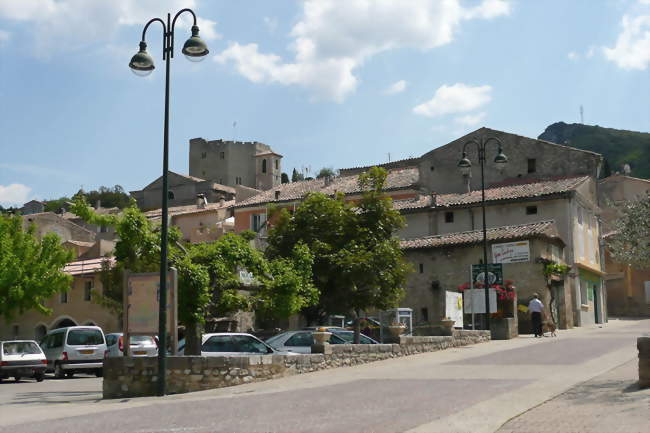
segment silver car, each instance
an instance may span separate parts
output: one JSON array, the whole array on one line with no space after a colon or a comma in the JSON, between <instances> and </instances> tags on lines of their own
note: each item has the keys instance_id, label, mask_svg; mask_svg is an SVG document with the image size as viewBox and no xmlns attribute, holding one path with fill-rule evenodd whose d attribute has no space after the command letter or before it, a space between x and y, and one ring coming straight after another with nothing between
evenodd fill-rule
<instances>
[{"instance_id":1,"label":"silver car","mask_svg":"<svg viewBox=\"0 0 650 433\"><path fill-rule=\"evenodd\" d=\"M309 330L304 330L300 331L288 331L269 338L265 342L276 350L307 354L311 354L311 346L314 344L313 331ZM332 333L328 341L331 344L348 344L348 342L343 338L334 333Z\"/></svg>"},{"instance_id":2,"label":"silver car","mask_svg":"<svg viewBox=\"0 0 650 433\"><path fill-rule=\"evenodd\" d=\"M0 381L9 377L13 377L17 383L22 377L32 377L39 382L43 381L46 367L46 359L44 353L35 341L28 340L0 341Z\"/></svg>"},{"instance_id":3,"label":"silver car","mask_svg":"<svg viewBox=\"0 0 650 433\"><path fill-rule=\"evenodd\" d=\"M245 333L209 333L202 336L201 356L242 356L272 354L289 354L291 353L279 351L263 342L253 335ZM179 350L180 354L184 354L184 340L179 345Z\"/></svg>"},{"instance_id":4,"label":"silver car","mask_svg":"<svg viewBox=\"0 0 650 433\"><path fill-rule=\"evenodd\" d=\"M107 347L102 329L96 326L74 326L50 331L40 343L47 359L47 371L53 371L56 378L72 377L76 373L82 372L94 374L98 377L103 376L103 358Z\"/></svg>"},{"instance_id":5,"label":"silver car","mask_svg":"<svg viewBox=\"0 0 650 433\"><path fill-rule=\"evenodd\" d=\"M158 355L158 344L153 336L131 335L130 338L130 346L131 356L136 357L154 357ZM105 335L107 347L105 357L119 357L124 356L124 337L122 333L111 333Z\"/></svg>"}]
</instances>

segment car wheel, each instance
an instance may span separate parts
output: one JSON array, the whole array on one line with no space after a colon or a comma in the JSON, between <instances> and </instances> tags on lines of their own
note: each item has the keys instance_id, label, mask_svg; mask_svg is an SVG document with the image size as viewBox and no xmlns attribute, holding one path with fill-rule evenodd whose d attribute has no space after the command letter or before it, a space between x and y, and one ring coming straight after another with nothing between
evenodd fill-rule
<instances>
[{"instance_id":1,"label":"car wheel","mask_svg":"<svg viewBox=\"0 0 650 433\"><path fill-rule=\"evenodd\" d=\"M38 372L40 373L35 373L34 377L37 382L41 382L43 381L45 376L44 372Z\"/></svg>"},{"instance_id":2,"label":"car wheel","mask_svg":"<svg viewBox=\"0 0 650 433\"><path fill-rule=\"evenodd\" d=\"M66 372L65 374L66 378L72 378L74 376L74 372Z\"/></svg>"},{"instance_id":3,"label":"car wheel","mask_svg":"<svg viewBox=\"0 0 650 433\"><path fill-rule=\"evenodd\" d=\"M103 377L103 369L100 368L100 369L95 370L95 374L97 378Z\"/></svg>"},{"instance_id":4,"label":"car wheel","mask_svg":"<svg viewBox=\"0 0 650 433\"><path fill-rule=\"evenodd\" d=\"M15 382L19 382L21 380L21 376L14 376L14 378Z\"/></svg>"},{"instance_id":5,"label":"car wheel","mask_svg":"<svg viewBox=\"0 0 650 433\"><path fill-rule=\"evenodd\" d=\"M59 379L63 379L65 376L65 371L64 371L59 363L56 363L54 369L54 374L55 378Z\"/></svg>"}]
</instances>

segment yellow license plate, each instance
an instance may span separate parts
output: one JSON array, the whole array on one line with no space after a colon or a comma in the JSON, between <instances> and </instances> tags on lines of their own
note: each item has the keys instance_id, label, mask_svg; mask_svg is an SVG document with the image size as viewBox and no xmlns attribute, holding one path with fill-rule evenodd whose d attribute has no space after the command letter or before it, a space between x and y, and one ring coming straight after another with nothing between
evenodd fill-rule
<instances>
[{"instance_id":1,"label":"yellow license plate","mask_svg":"<svg viewBox=\"0 0 650 433\"><path fill-rule=\"evenodd\" d=\"M87 355L89 354L93 354L94 352L94 350L79 350L80 355L81 354L85 354Z\"/></svg>"},{"instance_id":2,"label":"yellow license plate","mask_svg":"<svg viewBox=\"0 0 650 433\"><path fill-rule=\"evenodd\" d=\"M134 351L134 353L133 351L134 355L145 355L146 353L146 351Z\"/></svg>"}]
</instances>

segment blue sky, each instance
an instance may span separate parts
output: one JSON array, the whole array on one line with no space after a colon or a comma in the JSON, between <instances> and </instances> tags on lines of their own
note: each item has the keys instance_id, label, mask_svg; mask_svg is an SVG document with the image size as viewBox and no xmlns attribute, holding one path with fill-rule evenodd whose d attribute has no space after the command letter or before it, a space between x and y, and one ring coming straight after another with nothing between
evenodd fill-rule
<instances>
[{"instance_id":1,"label":"blue sky","mask_svg":"<svg viewBox=\"0 0 650 433\"><path fill-rule=\"evenodd\" d=\"M147 79L134 76L126 65L138 47L142 27L149 18L191 6L197 13L210 54L202 63L190 63L180 54L172 60L170 156L170 170L188 172L188 140L194 137L263 141L283 155L283 171L290 173L293 167L346 167L384 162L422 154L483 125L536 138L553 121L579 122L579 107L583 104L585 123L650 132L650 0L403 0L246 0L238 2L195 0L0 0L0 204L7 205L74 194L82 185L85 190L118 184L129 190L140 189L161 174L164 76L160 27L152 26L146 38L158 68ZM176 29L177 53L189 33L186 20Z\"/></svg>"}]
</instances>

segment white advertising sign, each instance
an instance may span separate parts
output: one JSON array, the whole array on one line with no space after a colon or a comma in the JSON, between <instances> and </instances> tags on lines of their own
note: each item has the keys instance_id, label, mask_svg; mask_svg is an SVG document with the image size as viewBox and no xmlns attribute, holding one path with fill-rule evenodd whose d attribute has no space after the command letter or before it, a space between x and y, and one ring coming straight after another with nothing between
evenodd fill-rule
<instances>
[{"instance_id":1,"label":"white advertising sign","mask_svg":"<svg viewBox=\"0 0 650 433\"><path fill-rule=\"evenodd\" d=\"M463 328L463 298L462 293L446 291L446 316L455 321L453 327Z\"/></svg>"},{"instance_id":2,"label":"white advertising sign","mask_svg":"<svg viewBox=\"0 0 650 433\"><path fill-rule=\"evenodd\" d=\"M484 289L468 289L464 291L464 300L463 302L465 314L485 314L485 293ZM497 298L495 289L489 289L490 305L490 313L493 313L497 311Z\"/></svg>"},{"instance_id":3,"label":"white advertising sign","mask_svg":"<svg viewBox=\"0 0 650 433\"><path fill-rule=\"evenodd\" d=\"M530 262L530 255L529 240L524 241L514 242L509 243L497 244L492 245L493 263L498 263L507 264L509 263Z\"/></svg>"}]
</instances>

